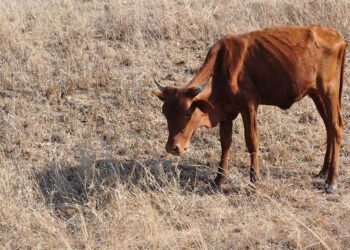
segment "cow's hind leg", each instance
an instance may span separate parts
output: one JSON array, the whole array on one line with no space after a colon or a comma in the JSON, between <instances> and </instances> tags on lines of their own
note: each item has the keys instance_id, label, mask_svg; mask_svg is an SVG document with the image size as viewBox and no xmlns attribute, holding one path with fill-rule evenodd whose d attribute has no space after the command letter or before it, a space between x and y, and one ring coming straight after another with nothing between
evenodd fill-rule
<instances>
[{"instance_id":1,"label":"cow's hind leg","mask_svg":"<svg viewBox=\"0 0 350 250\"><path fill-rule=\"evenodd\" d=\"M327 93L324 97L324 102L327 116L327 120L330 131L331 153L331 161L326 182L328 184L327 188L327 192L335 192L337 183L337 178L339 174L339 160L341 140L342 126L342 121L340 113L339 90L336 88L334 88L327 92Z\"/></svg>"},{"instance_id":2,"label":"cow's hind leg","mask_svg":"<svg viewBox=\"0 0 350 250\"><path fill-rule=\"evenodd\" d=\"M322 168L318 174L317 177L326 178L328 174L329 168L331 164L331 157L332 145L331 140L329 123L327 121L327 116L325 106L323 101L321 97L316 93L313 93L309 95L312 99L313 100L320 115L325 125L327 137L327 147L324 159L323 167Z\"/></svg>"}]
</instances>

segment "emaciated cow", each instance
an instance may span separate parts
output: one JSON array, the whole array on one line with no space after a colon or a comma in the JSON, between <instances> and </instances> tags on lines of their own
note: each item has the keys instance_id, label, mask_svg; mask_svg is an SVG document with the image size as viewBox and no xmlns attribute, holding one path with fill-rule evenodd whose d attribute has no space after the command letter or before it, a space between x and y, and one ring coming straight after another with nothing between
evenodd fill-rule
<instances>
[{"instance_id":1,"label":"emaciated cow","mask_svg":"<svg viewBox=\"0 0 350 250\"><path fill-rule=\"evenodd\" d=\"M232 140L232 122L240 113L244 124L245 141L251 158L250 178L253 183L260 178L258 160L257 109L259 105L274 105L286 110L307 95L313 100L325 124L327 136L327 147L323 166L318 176L326 178L326 191L330 193L336 191L342 128L342 121L340 112L345 52L346 44L342 35L333 29L316 26L299 27L295 26L289 26L266 29L234 36L226 36L216 42L210 49L203 64L192 81L186 86L181 88L165 87L156 82L158 89L153 92L163 101L162 111L167 120L169 135L166 145L166 151L174 155L181 155L189 146L191 138L198 128L204 126L210 128L220 124L220 138L222 150L220 165L214 183L220 187L227 173L229 153ZM208 81L212 78L211 85Z\"/></svg>"}]
</instances>

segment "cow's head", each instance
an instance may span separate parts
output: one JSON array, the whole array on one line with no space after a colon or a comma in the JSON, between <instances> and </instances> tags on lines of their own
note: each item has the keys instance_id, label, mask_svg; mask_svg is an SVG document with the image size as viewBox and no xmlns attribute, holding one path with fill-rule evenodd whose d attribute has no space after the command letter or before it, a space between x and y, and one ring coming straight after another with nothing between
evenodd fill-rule
<instances>
[{"instance_id":1,"label":"cow's head","mask_svg":"<svg viewBox=\"0 0 350 250\"><path fill-rule=\"evenodd\" d=\"M199 98L199 94L204 90L207 85L207 82L197 87L189 88L184 88L164 87L155 81L156 85L158 86L158 90L153 91L154 94L163 101L162 111L166 118L169 132L168 140L166 144L166 151L174 155L180 155L189 147L191 138L199 126L203 126L208 114L215 107L209 102Z\"/></svg>"}]
</instances>

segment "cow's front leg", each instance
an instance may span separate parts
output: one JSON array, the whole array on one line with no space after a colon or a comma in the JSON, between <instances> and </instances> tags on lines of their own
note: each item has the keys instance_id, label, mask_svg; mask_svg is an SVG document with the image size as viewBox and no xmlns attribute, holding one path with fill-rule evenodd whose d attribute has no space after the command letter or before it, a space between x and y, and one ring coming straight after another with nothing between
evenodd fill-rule
<instances>
[{"instance_id":1,"label":"cow's front leg","mask_svg":"<svg viewBox=\"0 0 350 250\"><path fill-rule=\"evenodd\" d=\"M251 158L250 177L251 182L255 182L259 180L260 178L260 173L258 161L258 142L257 119L257 105L251 104L243 111L241 113L244 125L245 137L247 148Z\"/></svg>"},{"instance_id":2,"label":"cow's front leg","mask_svg":"<svg viewBox=\"0 0 350 250\"><path fill-rule=\"evenodd\" d=\"M219 186L223 183L225 178L227 174L228 165L228 161L230 153L230 149L232 141L232 120L221 122L220 123L220 139L222 151L221 156L220 164L217 175L214 181L217 186Z\"/></svg>"}]
</instances>

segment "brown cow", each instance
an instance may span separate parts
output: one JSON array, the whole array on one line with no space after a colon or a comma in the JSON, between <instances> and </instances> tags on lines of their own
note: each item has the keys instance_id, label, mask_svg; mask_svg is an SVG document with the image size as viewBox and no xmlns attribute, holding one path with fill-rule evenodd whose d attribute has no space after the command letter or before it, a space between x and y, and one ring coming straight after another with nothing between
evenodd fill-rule
<instances>
[{"instance_id":1,"label":"brown cow","mask_svg":"<svg viewBox=\"0 0 350 250\"><path fill-rule=\"evenodd\" d=\"M220 136L222 152L218 174L214 181L220 187L227 173L229 153L232 140L232 121L241 113L244 125L246 143L251 159L250 178L252 182L259 180L257 114L257 109L260 104L277 106L283 109L287 109L307 95L312 98L325 124L327 135L327 147L323 166L318 176L326 178L326 191L330 193L336 191L342 128L342 121L340 113L340 100L342 89L345 49L346 45L342 36L333 29L316 26L299 27L291 26L266 29L236 36L225 36L214 44L209 51L204 63L200 68L195 77L187 86L181 88L165 87L156 82L159 89L153 92L164 102L162 110L167 120L169 135L165 150L174 155L181 155L189 146L191 138L198 127L204 126L209 128L220 124ZM208 81L212 78L211 84L203 83Z\"/></svg>"}]
</instances>

